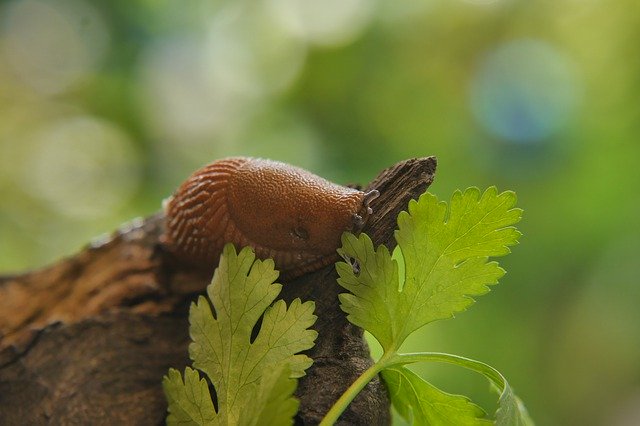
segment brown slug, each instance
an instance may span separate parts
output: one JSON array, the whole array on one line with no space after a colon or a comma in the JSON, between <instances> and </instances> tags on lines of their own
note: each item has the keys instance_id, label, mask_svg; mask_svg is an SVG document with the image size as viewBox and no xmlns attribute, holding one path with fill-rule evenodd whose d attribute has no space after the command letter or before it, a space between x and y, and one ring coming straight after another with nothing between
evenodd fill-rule
<instances>
[{"instance_id":1,"label":"brown slug","mask_svg":"<svg viewBox=\"0 0 640 426\"><path fill-rule=\"evenodd\" d=\"M225 243L231 242L238 248L251 245L260 259L273 258L276 266L285 278L293 278L326 265L336 260L341 236L344 231L360 232L372 211L368 204L379 195L378 191L364 192L335 184L300 168L272 160L242 157L234 157L216 161L194 172L166 202L166 231L164 239L170 250L180 259L207 271L213 271Z\"/></svg>"}]
</instances>

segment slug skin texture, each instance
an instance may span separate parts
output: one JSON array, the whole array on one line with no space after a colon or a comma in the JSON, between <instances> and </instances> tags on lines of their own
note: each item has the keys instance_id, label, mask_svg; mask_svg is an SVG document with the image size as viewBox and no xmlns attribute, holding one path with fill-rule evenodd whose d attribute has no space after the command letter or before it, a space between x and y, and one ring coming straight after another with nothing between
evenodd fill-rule
<instances>
[{"instance_id":1,"label":"slug skin texture","mask_svg":"<svg viewBox=\"0 0 640 426\"><path fill-rule=\"evenodd\" d=\"M357 190L335 184L300 168L276 161L243 157L233 157L214 162L194 172L179 188L166 205L167 223L166 240L171 251L181 260L208 270L213 270L225 244L231 242L237 247L252 246L260 259L273 258L277 269L286 277L291 278L319 268L336 260L341 236L344 231L359 231L370 212L368 202L375 197Z\"/></svg>"}]
</instances>

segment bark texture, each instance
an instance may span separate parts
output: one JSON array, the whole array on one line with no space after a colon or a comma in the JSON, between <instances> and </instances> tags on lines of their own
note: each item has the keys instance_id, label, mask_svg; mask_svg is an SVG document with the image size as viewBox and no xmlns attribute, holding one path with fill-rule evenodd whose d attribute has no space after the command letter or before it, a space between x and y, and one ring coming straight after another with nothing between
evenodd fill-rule
<instances>
[{"instance_id":1,"label":"bark texture","mask_svg":"<svg viewBox=\"0 0 640 426\"><path fill-rule=\"evenodd\" d=\"M51 424L103 424L154 425L164 423L166 406L160 380L170 367L181 369L188 364L188 305L207 286L209 279L177 262L161 245L165 216L158 214L126 224L109 237L94 241L78 254L43 269L12 276L0 276L0 425ZM319 334L315 347L308 352L315 362L301 380L296 393L302 402L296 423L302 425L316 425L339 395L372 363L362 330L350 324L340 309L337 295L344 291L336 283L337 276L333 264L284 284L282 295L288 302L295 298L315 301L318 319L314 327ZM365 189L379 189L381 196L370 204L374 212L364 230L375 242L393 248L397 215L411 199L418 197L433 181L436 165L435 157L405 160L383 171ZM375 379L356 399L340 419L339 425L389 425L389 401L382 383Z\"/></svg>"}]
</instances>

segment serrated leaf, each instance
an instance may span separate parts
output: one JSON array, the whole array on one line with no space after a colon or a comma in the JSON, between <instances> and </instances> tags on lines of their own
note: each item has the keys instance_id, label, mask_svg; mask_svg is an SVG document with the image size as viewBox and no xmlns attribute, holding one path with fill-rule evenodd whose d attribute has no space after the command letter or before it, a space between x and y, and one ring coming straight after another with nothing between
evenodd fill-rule
<instances>
[{"instance_id":1,"label":"serrated leaf","mask_svg":"<svg viewBox=\"0 0 640 426\"><path fill-rule=\"evenodd\" d=\"M406 421L413 425L436 426L443 426L456 425L465 426L488 425L493 423L484 418L485 414L484 410L471 402L468 398L458 395L453 395L442 391L403 366L396 366L382 370L381 374L387 386L393 406Z\"/></svg>"},{"instance_id":2,"label":"serrated leaf","mask_svg":"<svg viewBox=\"0 0 640 426\"><path fill-rule=\"evenodd\" d=\"M352 292L339 294L340 306L348 315L349 321L363 328L373 334L380 343L384 349L389 349L399 332L399 324L402 319L396 317L402 310L402 300L398 291L398 276L397 267L393 262L386 247L381 245L375 252L371 239L365 234L361 234L358 238L351 234L342 234L342 247L338 252L345 258L357 259L359 272L357 276L350 264L343 262L339 262L335 265L339 275L338 284Z\"/></svg>"},{"instance_id":3,"label":"serrated leaf","mask_svg":"<svg viewBox=\"0 0 640 426\"><path fill-rule=\"evenodd\" d=\"M290 424L297 409L297 402L292 396L297 382L294 378L303 376L305 371L312 363L311 358L297 353L312 347L318 333L309 329L315 322L314 303L295 299L288 308L283 300L274 301L280 292L282 285L274 283L278 275L272 260L256 260L254 252L247 247L236 253L234 246L229 244L224 247L219 265L207 290L208 300L202 295L191 307L189 319L192 343L188 347L194 367L206 374L215 389L217 400L216 424L225 425ZM262 321L255 339L251 341L252 331L262 316ZM185 380L185 386L192 386L194 382Z\"/></svg>"},{"instance_id":4,"label":"serrated leaf","mask_svg":"<svg viewBox=\"0 0 640 426\"><path fill-rule=\"evenodd\" d=\"M429 193L423 194L418 201L412 200L407 212L401 212L398 218L399 230L395 232L398 248L392 257L383 245L375 251L371 240L364 233L357 237L347 233L343 235L343 245L339 252L345 260L356 259L359 273L348 263L338 262L339 284L352 293L340 295L341 304L350 321L372 333L386 351L395 351L410 333L430 322L451 317L455 313L463 310L473 303L471 296L486 294L489 285L494 284L505 274L497 263L488 261L489 256L501 256L509 253L509 246L516 244L520 233L512 225L519 221L523 211L514 207L516 200L515 193L509 191L498 194L496 187L490 187L481 195L477 188L469 188L463 193L455 191L449 206ZM398 261L404 261L404 274L401 282L398 271Z\"/></svg>"},{"instance_id":5,"label":"serrated leaf","mask_svg":"<svg viewBox=\"0 0 640 426\"><path fill-rule=\"evenodd\" d=\"M254 425L284 425L291 424L293 418L298 411L299 401L293 395L297 386L297 381L291 378L291 370L286 366L281 366L264 372L260 385L259 399L256 402L253 407L246 407L255 411L255 415L249 413L246 417L255 419Z\"/></svg>"},{"instance_id":6,"label":"serrated leaf","mask_svg":"<svg viewBox=\"0 0 640 426\"><path fill-rule=\"evenodd\" d=\"M215 425L219 424L206 381L200 378L199 373L188 367L185 369L184 382L178 370L170 369L167 376L163 378L163 389L168 401L168 408L169 414L166 421L168 425L188 424L193 425Z\"/></svg>"},{"instance_id":7,"label":"serrated leaf","mask_svg":"<svg viewBox=\"0 0 640 426\"><path fill-rule=\"evenodd\" d=\"M399 368L405 365L418 362L441 362L460 366L479 373L486 377L500 394L497 411L495 417L495 424L498 426L533 426L534 424L521 400L516 396L510 385L501 373L494 368L486 364L472 359L444 353L426 352L421 353L403 354L396 355L388 361L387 368Z\"/></svg>"}]
</instances>

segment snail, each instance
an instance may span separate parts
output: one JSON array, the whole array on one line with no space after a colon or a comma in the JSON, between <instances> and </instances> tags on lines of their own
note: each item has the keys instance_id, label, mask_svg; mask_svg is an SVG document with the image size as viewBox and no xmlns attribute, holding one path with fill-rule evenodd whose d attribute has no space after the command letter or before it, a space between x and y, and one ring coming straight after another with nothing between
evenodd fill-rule
<instances>
[{"instance_id":1,"label":"snail","mask_svg":"<svg viewBox=\"0 0 640 426\"><path fill-rule=\"evenodd\" d=\"M336 250L339 246L343 231L360 232L372 212L370 202L379 196L378 190L364 192L332 183L303 169L277 161L245 157L232 157L213 162L194 172L165 203L166 225L164 240L170 251L179 259L209 272L213 270L226 243L233 243L236 247L251 246L259 259L273 258L276 267L285 278L293 278L327 265L337 259Z\"/></svg>"}]
</instances>

